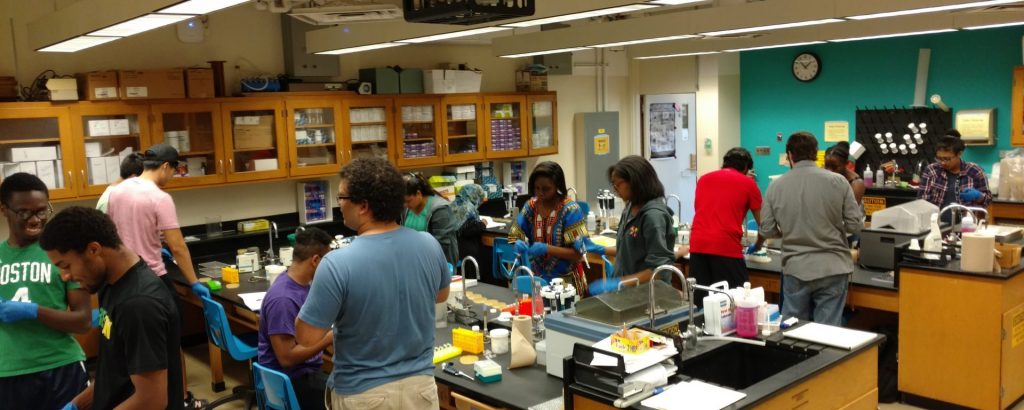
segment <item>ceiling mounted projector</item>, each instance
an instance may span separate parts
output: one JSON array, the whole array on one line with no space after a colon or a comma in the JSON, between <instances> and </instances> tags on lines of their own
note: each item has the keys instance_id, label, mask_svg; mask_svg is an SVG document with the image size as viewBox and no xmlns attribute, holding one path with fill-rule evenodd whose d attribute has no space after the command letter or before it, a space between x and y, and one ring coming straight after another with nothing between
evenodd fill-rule
<instances>
[{"instance_id":1,"label":"ceiling mounted projector","mask_svg":"<svg viewBox=\"0 0 1024 410\"><path fill-rule=\"evenodd\" d=\"M409 22L441 24L472 25L502 20L532 16L535 11L535 0L461 0L444 2L431 0L403 0L403 11L405 20Z\"/></svg>"}]
</instances>

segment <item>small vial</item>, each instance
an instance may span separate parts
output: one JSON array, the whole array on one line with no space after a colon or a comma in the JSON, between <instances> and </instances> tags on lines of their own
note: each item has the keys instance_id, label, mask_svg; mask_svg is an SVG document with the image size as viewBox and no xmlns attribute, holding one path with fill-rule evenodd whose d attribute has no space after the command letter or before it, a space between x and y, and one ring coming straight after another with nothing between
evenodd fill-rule
<instances>
[{"instance_id":1,"label":"small vial","mask_svg":"<svg viewBox=\"0 0 1024 410\"><path fill-rule=\"evenodd\" d=\"M887 132L885 135L886 142L891 143L893 140L893 136L891 132Z\"/></svg>"},{"instance_id":2,"label":"small vial","mask_svg":"<svg viewBox=\"0 0 1024 410\"><path fill-rule=\"evenodd\" d=\"M913 132L918 132L918 129L915 123L912 122L908 124L908 128Z\"/></svg>"},{"instance_id":3,"label":"small vial","mask_svg":"<svg viewBox=\"0 0 1024 410\"><path fill-rule=\"evenodd\" d=\"M904 134L903 138L904 140L905 141L909 143L911 139L911 135L909 134Z\"/></svg>"},{"instance_id":4,"label":"small vial","mask_svg":"<svg viewBox=\"0 0 1024 410\"><path fill-rule=\"evenodd\" d=\"M894 143L890 143L889 146L889 150L895 153L896 151L897 153L897 145Z\"/></svg>"},{"instance_id":5,"label":"small vial","mask_svg":"<svg viewBox=\"0 0 1024 410\"><path fill-rule=\"evenodd\" d=\"M910 151L912 154L916 154L918 153L917 146L916 144L910 143L908 147Z\"/></svg>"},{"instance_id":6,"label":"small vial","mask_svg":"<svg viewBox=\"0 0 1024 410\"><path fill-rule=\"evenodd\" d=\"M878 139L879 143L882 139L883 138L881 133L876 133L874 136L877 141Z\"/></svg>"},{"instance_id":7,"label":"small vial","mask_svg":"<svg viewBox=\"0 0 1024 410\"><path fill-rule=\"evenodd\" d=\"M918 144L923 144L923 139L921 135L922 134L915 134L914 137L915 142Z\"/></svg>"},{"instance_id":8,"label":"small vial","mask_svg":"<svg viewBox=\"0 0 1024 410\"><path fill-rule=\"evenodd\" d=\"M926 123L920 123L919 126L920 134L927 134L928 132Z\"/></svg>"},{"instance_id":9,"label":"small vial","mask_svg":"<svg viewBox=\"0 0 1024 410\"><path fill-rule=\"evenodd\" d=\"M905 155L908 153L907 146L904 144L900 144L899 147L900 153L904 155Z\"/></svg>"}]
</instances>

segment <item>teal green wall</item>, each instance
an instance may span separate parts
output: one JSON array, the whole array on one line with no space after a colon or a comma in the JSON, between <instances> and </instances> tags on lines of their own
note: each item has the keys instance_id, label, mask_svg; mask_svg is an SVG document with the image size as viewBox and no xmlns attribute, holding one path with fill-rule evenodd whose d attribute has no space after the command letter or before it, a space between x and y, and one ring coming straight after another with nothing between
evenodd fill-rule
<instances>
[{"instance_id":1,"label":"teal green wall","mask_svg":"<svg viewBox=\"0 0 1024 410\"><path fill-rule=\"evenodd\" d=\"M832 145L823 141L824 121L849 121L851 138L855 135L855 108L887 105L909 106L913 101L918 54L920 48L931 48L927 95L940 94L947 105L955 109L996 108L997 146L967 147L963 158L977 163L989 172L1000 151L1010 149L1010 118L1013 66L1022 65L1022 38L1024 27L1007 28L956 32L925 36L826 44L746 52L741 53L741 144L753 153L756 146L771 146L771 155L754 157L760 187L765 190L769 182L768 176L785 172L788 167L778 165L779 154L785 152L785 139L795 131L806 130L818 136L820 150ZM822 71L818 78L809 83L798 82L791 73L792 59L801 51L815 52L822 59ZM783 133L783 142L777 142L776 133Z\"/></svg>"}]
</instances>

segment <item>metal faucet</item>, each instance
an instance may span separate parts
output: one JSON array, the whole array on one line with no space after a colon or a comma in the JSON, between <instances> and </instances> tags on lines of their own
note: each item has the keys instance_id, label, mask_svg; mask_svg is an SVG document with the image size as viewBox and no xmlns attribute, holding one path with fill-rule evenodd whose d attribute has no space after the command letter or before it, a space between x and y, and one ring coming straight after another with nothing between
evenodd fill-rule
<instances>
[{"instance_id":1,"label":"metal faucet","mask_svg":"<svg viewBox=\"0 0 1024 410\"><path fill-rule=\"evenodd\" d=\"M939 212L938 217L941 220L942 215L946 212L953 209L958 209L972 213L977 212L982 212L984 216L982 219L974 218L979 221L977 222L978 226L982 225L983 221L987 221L988 212L985 208L977 207L970 207L956 203L954 202L941 209ZM961 227L961 234L962 232L962 225Z\"/></svg>"},{"instance_id":2,"label":"metal faucet","mask_svg":"<svg viewBox=\"0 0 1024 410\"><path fill-rule=\"evenodd\" d=\"M676 210L677 225L682 225L682 202L679 196L673 194L669 194L666 198L666 206L668 203L668 199L675 199L677 203Z\"/></svg>"},{"instance_id":3,"label":"metal faucet","mask_svg":"<svg viewBox=\"0 0 1024 410\"><path fill-rule=\"evenodd\" d=\"M694 296L694 289L697 280L693 278L687 279L683 273L679 269L672 265L661 265L654 270L651 277L649 291L649 311L650 325L651 329L655 328L655 281L659 273L666 270L674 273L679 277L683 287L687 293L689 306L688 315L689 318L686 332L681 332L680 336L684 341L684 349L687 347L694 348L696 347L698 331L694 323L695 315L695 306L693 302Z\"/></svg>"},{"instance_id":4,"label":"metal faucet","mask_svg":"<svg viewBox=\"0 0 1024 410\"><path fill-rule=\"evenodd\" d=\"M460 274L462 277L462 295L463 295L461 303L465 306L469 305L469 301L466 295L467 283L468 279L466 276L465 270L467 262L472 262L475 268L476 275L476 279L479 281L480 272L478 263L474 257L470 256L466 256L462 261L460 267Z\"/></svg>"},{"instance_id":5,"label":"metal faucet","mask_svg":"<svg viewBox=\"0 0 1024 410\"><path fill-rule=\"evenodd\" d=\"M539 297L540 287L535 278L535 276L531 269L525 265L519 265L513 272L511 277L512 281L512 288L515 298L516 313L520 312L520 297L518 289L518 282L517 278L520 274L520 272L524 271L529 275L532 287L531 300L531 315L532 317L536 307L532 301L534 297Z\"/></svg>"},{"instance_id":6,"label":"metal faucet","mask_svg":"<svg viewBox=\"0 0 1024 410\"><path fill-rule=\"evenodd\" d=\"M278 230L277 226L275 222L270 222L270 229L268 229L269 248L267 252L268 264L273 264L275 259L274 250L273 240L278 234Z\"/></svg>"}]
</instances>

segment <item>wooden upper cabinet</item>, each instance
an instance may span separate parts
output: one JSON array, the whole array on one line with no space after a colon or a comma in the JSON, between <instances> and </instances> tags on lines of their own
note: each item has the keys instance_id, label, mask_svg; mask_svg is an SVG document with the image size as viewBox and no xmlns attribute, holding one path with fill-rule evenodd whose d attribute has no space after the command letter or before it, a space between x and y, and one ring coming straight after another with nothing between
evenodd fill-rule
<instances>
[{"instance_id":1,"label":"wooden upper cabinet","mask_svg":"<svg viewBox=\"0 0 1024 410\"><path fill-rule=\"evenodd\" d=\"M280 178L288 175L288 163L287 144L284 138L286 131L286 114L283 99L274 99L252 98L253 100L223 103L222 131L225 136L224 141L227 163L227 173L226 178L228 182Z\"/></svg>"},{"instance_id":2,"label":"wooden upper cabinet","mask_svg":"<svg viewBox=\"0 0 1024 410\"><path fill-rule=\"evenodd\" d=\"M526 97L522 95L508 95L506 96L484 96L484 105L485 136L486 146L485 150L487 159L513 158L528 156L528 148L526 138L527 129L526 108Z\"/></svg>"},{"instance_id":3,"label":"wooden upper cabinet","mask_svg":"<svg viewBox=\"0 0 1024 410\"><path fill-rule=\"evenodd\" d=\"M547 95L531 95L527 97L528 104L529 156L554 154L558 152L557 125L557 97L553 94Z\"/></svg>"},{"instance_id":4,"label":"wooden upper cabinet","mask_svg":"<svg viewBox=\"0 0 1024 410\"><path fill-rule=\"evenodd\" d=\"M197 186L222 183L226 180L226 174L221 112L220 103L174 103L172 104L154 104L150 106L152 130L150 141L152 145L164 143L178 149L180 159L177 174L168 183L168 187L178 187Z\"/></svg>"},{"instance_id":5,"label":"wooden upper cabinet","mask_svg":"<svg viewBox=\"0 0 1024 410\"><path fill-rule=\"evenodd\" d=\"M288 98L286 102L288 123L286 137L290 160L289 173L294 176L305 176L331 174L338 172L343 161L343 147L348 145L341 140L343 127L339 120L341 116L341 100L330 98Z\"/></svg>"},{"instance_id":6,"label":"wooden upper cabinet","mask_svg":"<svg viewBox=\"0 0 1024 410\"><path fill-rule=\"evenodd\" d=\"M12 103L0 105L0 154L4 159L0 177L6 177L18 172L26 172L36 175L47 185L50 199L74 198L77 194L73 142L70 113L68 107L52 107L45 104L35 104Z\"/></svg>"},{"instance_id":7,"label":"wooden upper cabinet","mask_svg":"<svg viewBox=\"0 0 1024 410\"><path fill-rule=\"evenodd\" d=\"M112 102L79 102L71 107L74 144L76 181L78 185L78 192L80 196L102 195L108 184L117 182L120 178L120 164L127 155L150 145L149 136L149 105L143 104Z\"/></svg>"},{"instance_id":8,"label":"wooden upper cabinet","mask_svg":"<svg viewBox=\"0 0 1024 410\"><path fill-rule=\"evenodd\" d=\"M443 162L441 120L441 97L425 96L421 97L395 97L395 151L398 167L407 167L438 165Z\"/></svg>"},{"instance_id":9,"label":"wooden upper cabinet","mask_svg":"<svg viewBox=\"0 0 1024 410\"><path fill-rule=\"evenodd\" d=\"M395 162L394 131L394 105L392 97L380 96L359 96L342 99L342 119L346 136L349 143L345 157L349 160L362 157L376 157Z\"/></svg>"},{"instance_id":10,"label":"wooden upper cabinet","mask_svg":"<svg viewBox=\"0 0 1024 410\"><path fill-rule=\"evenodd\" d=\"M475 95L456 95L442 97L443 135L443 162L466 162L483 160L485 158L484 151L484 141L483 122L481 118L483 110L483 98Z\"/></svg>"}]
</instances>

